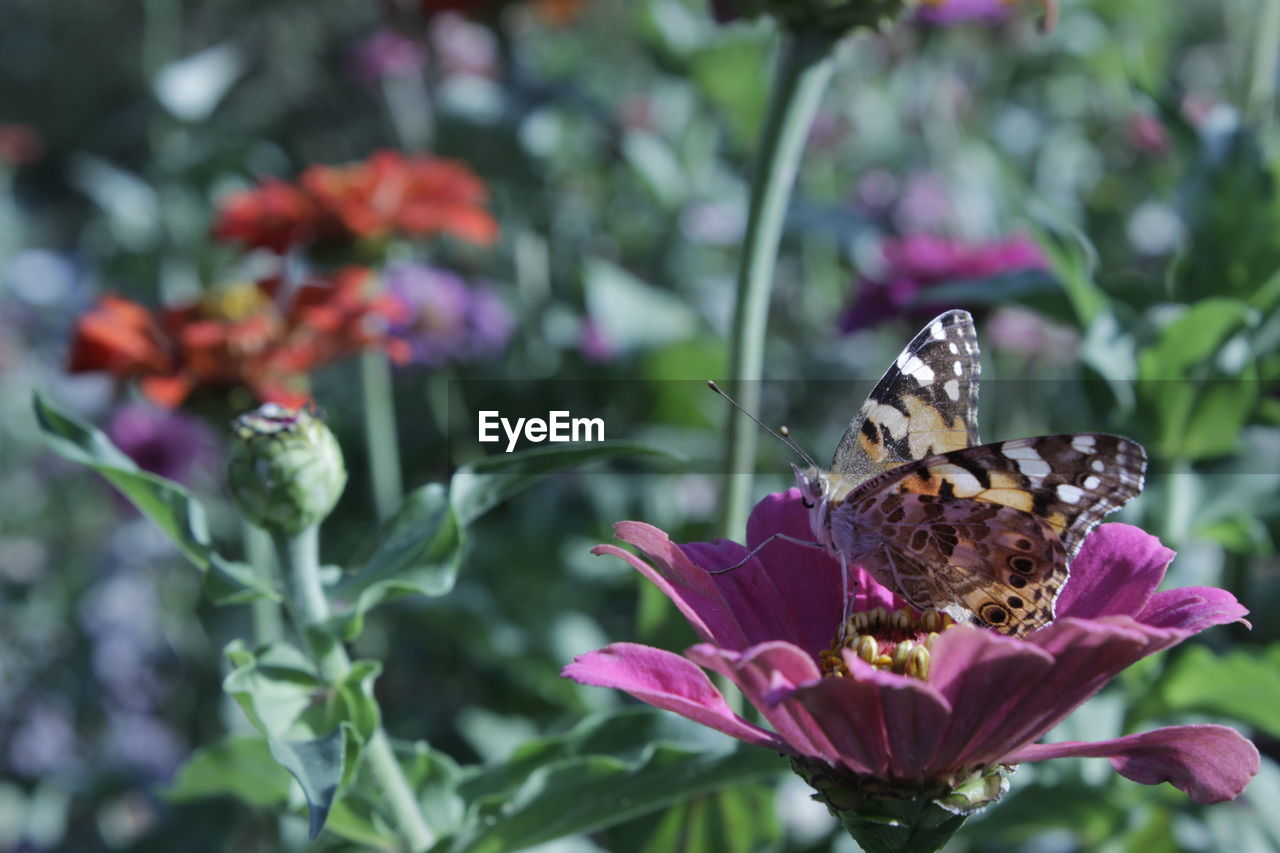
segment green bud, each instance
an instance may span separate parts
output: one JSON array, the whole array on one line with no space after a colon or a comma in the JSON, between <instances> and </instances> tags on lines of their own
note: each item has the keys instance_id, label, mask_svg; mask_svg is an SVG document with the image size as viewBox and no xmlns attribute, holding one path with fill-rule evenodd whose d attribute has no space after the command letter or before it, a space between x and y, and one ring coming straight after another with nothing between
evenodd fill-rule
<instances>
[{"instance_id":1,"label":"green bud","mask_svg":"<svg viewBox=\"0 0 1280 853\"><path fill-rule=\"evenodd\" d=\"M239 417L232 423L233 439L228 462L229 485L236 504L249 521L269 531L294 535L320 522L330 513L346 485L347 475L339 443L320 417L306 410L292 410L271 402Z\"/></svg>"}]
</instances>

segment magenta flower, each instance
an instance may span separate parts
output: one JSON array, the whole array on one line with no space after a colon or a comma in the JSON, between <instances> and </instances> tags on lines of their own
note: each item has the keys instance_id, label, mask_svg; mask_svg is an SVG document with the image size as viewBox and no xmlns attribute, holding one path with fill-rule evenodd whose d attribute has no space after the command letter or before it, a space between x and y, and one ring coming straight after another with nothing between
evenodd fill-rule
<instances>
[{"instance_id":1,"label":"magenta flower","mask_svg":"<svg viewBox=\"0 0 1280 853\"><path fill-rule=\"evenodd\" d=\"M181 412L165 410L145 405L127 405L115 410L105 430L110 440L142 469L185 485L192 485L216 470L221 463L220 442L212 428L199 419Z\"/></svg>"},{"instance_id":2,"label":"magenta flower","mask_svg":"<svg viewBox=\"0 0 1280 853\"><path fill-rule=\"evenodd\" d=\"M1012 12L1018 0L922 0L917 8L917 19L927 24L938 26L948 26L965 23L976 23L995 24L1004 21Z\"/></svg>"},{"instance_id":3,"label":"magenta flower","mask_svg":"<svg viewBox=\"0 0 1280 853\"><path fill-rule=\"evenodd\" d=\"M749 551L728 540L678 545L653 526L630 521L616 524L617 537L641 550L641 557L613 545L598 545L593 553L620 556L657 585L672 600L703 640L680 654L636 644L619 642L578 657L562 674L581 683L621 689L650 704L673 711L746 742L787 753L812 783L815 773L836 779L844 791L888 787L902 794L934 797L978 781L986 783L1000 766L1067 756L1106 757L1123 776L1149 785L1169 781L1199 803L1212 803L1236 797L1259 768L1258 749L1233 729L1217 725L1174 726L1095 743L1036 744L1037 740L1124 668L1211 626L1242 620L1247 611L1229 592L1212 588L1187 588L1156 592L1174 553L1132 525L1106 524L1096 529L1075 559L1053 623L1020 639L971 626L955 625L911 648L903 640L920 621L937 630L941 614L926 614L898 623L874 607L897 608L902 603L858 568L853 569L855 622L877 624L878 652L847 648L832 652L842 613L839 565L826 553L777 540L731 573L708 573L740 562ZM768 496L753 510L746 539L752 548L777 531L807 540L811 535L798 490ZM736 714L703 669L730 678L773 729L765 729ZM916 677L869 664L864 656L885 664L896 653ZM828 795L828 804L841 811L840 801Z\"/></svg>"},{"instance_id":4,"label":"magenta flower","mask_svg":"<svg viewBox=\"0 0 1280 853\"><path fill-rule=\"evenodd\" d=\"M411 77L422 73L428 57L422 44L390 29L381 29L356 43L351 50L348 57L350 71L355 78L366 85L375 85L385 77Z\"/></svg>"},{"instance_id":5,"label":"magenta flower","mask_svg":"<svg viewBox=\"0 0 1280 853\"><path fill-rule=\"evenodd\" d=\"M886 319L908 316L926 320L938 313L939 303L928 303L927 290L948 283L988 278L996 275L1047 269L1047 260L1035 242L1026 236L1016 236L1003 240L972 244L927 234L915 234L903 238L887 240L880 246L885 268L873 277L864 278L854 299L842 314L838 322L840 330L847 333L874 326ZM947 300L945 307L952 307L953 300Z\"/></svg>"}]
</instances>

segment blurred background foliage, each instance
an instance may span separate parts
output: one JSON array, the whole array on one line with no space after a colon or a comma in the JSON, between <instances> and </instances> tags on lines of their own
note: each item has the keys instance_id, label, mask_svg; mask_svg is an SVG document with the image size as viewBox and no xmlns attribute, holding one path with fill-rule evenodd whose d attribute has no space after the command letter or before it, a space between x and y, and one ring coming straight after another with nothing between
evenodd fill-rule
<instances>
[{"instance_id":1,"label":"blurred background foliage","mask_svg":"<svg viewBox=\"0 0 1280 853\"><path fill-rule=\"evenodd\" d=\"M171 786L186 756L247 724L220 690L220 648L250 630L247 610L211 608L177 551L100 481L51 457L38 442L28 400L34 387L104 427L141 401L103 376L66 373L73 324L105 292L159 307L259 274L264 258L209 239L218 200L266 175L293 178L308 166L360 160L378 148L424 149L466 162L486 184L502 237L493 249L395 243L384 257L437 263L492 286L515 320L503 352L395 370L394 386L407 487L434 481L491 450L472 441L477 408L523 417L561 408L605 420L610 435L675 451L683 461L627 461L547 479L475 523L455 590L441 598L403 598L368 622L355 650L386 663L377 687L389 730L470 763L500 761L528 739L554 735L625 699L559 678L571 656L622 639L681 649L694 638L667 602L621 565L586 554L620 518L645 519L684 541L714 537L723 405L701 383L721 374L751 161L777 39L768 24L716 27L701 0L588 0L580 4L467 4L426 18L416 4L359 0L147 0L134 4L9 0L0 6L0 767L0 848L18 850L273 850L305 847L305 820L262 809L289 796L276 768L231 761L223 777ZM938 306L973 310L983 346L982 433L988 440L1079 429L1116 431L1143 442L1153 459L1147 492L1121 515L1179 549L1169 585L1224 585L1253 611L1253 629L1226 627L1133 669L1051 736L1092 741L1173 721L1229 721L1257 740L1264 770L1236 803L1203 809L1167 787L1143 789L1091 760L1020 769L1006 803L971 821L949 849L960 851L1280 850L1280 630L1270 615L1280 601L1280 208L1275 118L1280 5L1273 0L1064 0L1057 29L1044 35L1021 13L995 24L902 27L847 40L810 139L786 227L770 322L764 420L785 423L820 458L891 357ZM780 761L777 773L542 849L559 851L850 850ZM354 360L313 375L313 391L347 450L352 482L325 534L325 562L361 560L374 525ZM240 539L219 483L224 418L250 403L233 394L172 427L116 427L205 498L219 539ZM758 493L788 484L783 447L760 450ZM317 849L352 849L359 822L336 822Z\"/></svg>"}]
</instances>

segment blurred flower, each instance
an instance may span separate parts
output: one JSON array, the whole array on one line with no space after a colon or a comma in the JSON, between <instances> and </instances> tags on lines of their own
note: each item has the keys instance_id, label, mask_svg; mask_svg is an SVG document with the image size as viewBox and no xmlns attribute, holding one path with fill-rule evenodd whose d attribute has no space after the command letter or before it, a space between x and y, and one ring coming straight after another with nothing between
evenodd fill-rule
<instances>
[{"instance_id":1,"label":"blurred flower","mask_svg":"<svg viewBox=\"0 0 1280 853\"><path fill-rule=\"evenodd\" d=\"M421 74L426 62L426 50L420 42L406 37L391 29L382 29L356 43L349 54L350 67L354 77L367 84L375 84L385 77L408 77Z\"/></svg>"},{"instance_id":2,"label":"blurred flower","mask_svg":"<svg viewBox=\"0 0 1280 853\"><path fill-rule=\"evenodd\" d=\"M1016 236L1005 240L973 245L942 237L920 234L885 241L880 248L885 264L883 271L861 281L857 295L838 320L839 329L846 333L872 327L886 319L905 316L928 318L937 313L938 304L927 301L927 290L946 283L988 278L999 274L1048 269L1047 261L1035 242L1026 237Z\"/></svg>"},{"instance_id":3,"label":"blurred flower","mask_svg":"<svg viewBox=\"0 0 1280 853\"><path fill-rule=\"evenodd\" d=\"M0 164L16 167L30 165L40 160L44 153L44 142L40 134L34 127L24 124L0 124Z\"/></svg>"},{"instance_id":4,"label":"blurred flower","mask_svg":"<svg viewBox=\"0 0 1280 853\"><path fill-rule=\"evenodd\" d=\"M703 640L680 655L634 643L616 643L577 658L562 674L583 684L612 687L744 741L791 755L794 766L838 813L869 796L886 794L939 803L963 811L993 799L1003 789L1002 766L1067 756L1107 757L1117 772L1144 785L1168 781L1202 804L1236 797L1259 768L1258 750L1233 729L1216 725L1174 726L1096 743L1034 743L1127 666L1213 626L1242 620L1247 611L1225 590L1191 587L1155 593L1174 554L1141 529L1121 524L1103 524L1090 535L1071 565L1071 577L1058 600L1056 621L1019 639L972 625L953 625L941 612L916 613L856 565L842 589L842 568L828 553L781 540L752 551L778 532L807 541L812 535L797 489L767 497L752 511L745 546L725 540L677 546L658 528L629 520L614 526L619 539L641 550L642 557L613 545L598 545L593 552L621 557L668 596ZM737 714L700 666L735 683L772 730L761 727ZM842 624L844 606L852 593L853 615Z\"/></svg>"},{"instance_id":5,"label":"blurred flower","mask_svg":"<svg viewBox=\"0 0 1280 853\"><path fill-rule=\"evenodd\" d=\"M578 349L583 359L588 362L599 364L611 361L617 353L617 348L596 322L588 318L583 321L579 334Z\"/></svg>"},{"instance_id":6,"label":"blurred flower","mask_svg":"<svg viewBox=\"0 0 1280 853\"><path fill-rule=\"evenodd\" d=\"M994 310L984 329L986 335L995 347L1036 360L1051 362L1066 362L1074 358L1080 343L1080 336L1075 330L1048 320L1036 312L1019 306L1003 306Z\"/></svg>"},{"instance_id":7,"label":"blurred flower","mask_svg":"<svg viewBox=\"0 0 1280 853\"><path fill-rule=\"evenodd\" d=\"M499 353L505 348L514 330L514 320L508 308L491 288L469 284L454 272L421 264L403 263L388 267L384 276L388 297L397 307L389 332L392 357L399 361L434 367L448 361L467 360Z\"/></svg>"},{"instance_id":8,"label":"blurred flower","mask_svg":"<svg viewBox=\"0 0 1280 853\"><path fill-rule=\"evenodd\" d=\"M72 770L79 765L83 752L77 738L73 714L61 701L38 699L28 706L10 735L8 750L8 766L18 773L31 778L39 778Z\"/></svg>"},{"instance_id":9,"label":"blurred flower","mask_svg":"<svg viewBox=\"0 0 1280 853\"><path fill-rule=\"evenodd\" d=\"M448 12L434 15L428 24L428 35L434 57L441 73L446 76L456 74L486 77L495 77L498 69L498 52L497 43L492 31L458 14Z\"/></svg>"},{"instance_id":10,"label":"blurred flower","mask_svg":"<svg viewBox=\"0 0 1280 853\"><path fill-rule=\"evenodd\" d=\"M488 191L478 177L461 163L427 156L407 156L395 151L378 151L364 161L340 167L313 166L304 171L296 184L268 178L256 188L231 194L221 201L213 233L217 239L282 252L295 246L346 247L362 241L380 241L391 237L426 238L444 235L486 246L497 240L498 226L484 205Z\"/></svg>"},{"instance_id":11,"label":"blurred flower","mask_svg":"<svg viewBox=\"0 0 1280 853\"><path fill-rule=\"evenodd\" d=\"M134 712L117 712L110 716L106 732L106 753L109 760L124 767L150 781L167 780L189 751L182 738L162 720L150 714Z\"/></svg>"},{"instance_id":12,"label":"blurred flower","mask_svg":"<svg viewBox=\"0 0 1280 853\"><path fill-rule=\"evenodd\" d=\"M217 463L219 443L212 430L204 421L182 413L140 405L127 405L115 410L105 432L114 444L144 470L189 486L202 474L213 470Z\"/></svg>"},{"instance_id":13,"label":"blurred flower","mask_svg":"<svg viewBox=\"0 0 1280 853\"><path fill-rule=\"evenodd\" d=\"M1011 13L1020 0L919 0L916 13L917 19L927 24L942 26L973 22L982 23L998 23L1004 21Z\"/></svg>"},{"instance_id":14,"label":"blurred flower","mask_svg":"<svg viewBox=\"0 0 1280 853\"><path fill-rule=\"evenodd\" d=\"M1167 130L1157 117L1143 112L1134 112L1128 118L1125 129L1127 140L1136 150L1154 157L1162 157L1168 153L1170 146L1170 140Z\"/></svg>"},{"instance_id":15,"label":"blurred flower","mask_svg":"<svg viewBox=\"0 0 1280 853\"><path fill-rule=\"evenodd\" d=\"M899 231L910 234L923 231L931 231L943 227L952 215L954 210L950 192L946 183L940 176L932 172L920 171L907 177L894 206L893 221Z\"/></svg>"},{"instance_id":16,"label":"blurred flower","mask_svg":"<svg viewBox=\"0 0 1280 853\"><path fill-rule=\"evenodd\" d=\"M284 288L278 280L232 284L207 292L199 301L153 313L139 304L109 296L78 320L69 365L70 372L107 372L122 380L137 379L144 394L154 403L167 408L176 407L195 389L224 390L245 385L261 400L299 405L309 398L307 376L317 368L362 349L388 346L387 325L399 308L388 298L374 294L371 270L360 267L346 267L327 277L316 277L295 288Z\"/></svg>"},{"instance_id":17,"label":"blurred flower","mask_svg":"<svg viewBox=\"0 0 1280 853\"><path fill-rule=\"evenodd\" d=\"M237 418L232 425L233 437L228 462L228 482L233 499L246 519L269 532L294 535L317 524L329 515L346 486L347 476L341 449L335 437L320 417L304 409L289 409L273 403L268 403Z\"/></svg>"}]
</instances>

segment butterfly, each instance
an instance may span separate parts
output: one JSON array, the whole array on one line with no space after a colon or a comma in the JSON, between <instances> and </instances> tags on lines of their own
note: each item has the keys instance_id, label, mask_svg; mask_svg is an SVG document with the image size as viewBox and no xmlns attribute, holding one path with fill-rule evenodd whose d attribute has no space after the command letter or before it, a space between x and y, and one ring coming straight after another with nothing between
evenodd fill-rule
<instances>
[{"instance_id":1,"label":"butterfly","mask_svg":"<svg viewBox=\"0 0 1280 853\"><path fill-rule=\"evenodd\" d=\"M915 336L878 382L841 438L829 468L792 466L816 541L844 563L858 564L917 609L940 609L957 621L975 623L1018 637L1049 623L1073 559L1093 526L1141 492L1146 464L1144 448L1129 439L1105 434L1048 435L981 445L977 427L979 352L971 315L955 309L936 317Z\"/></svg>"}]
</instances>

